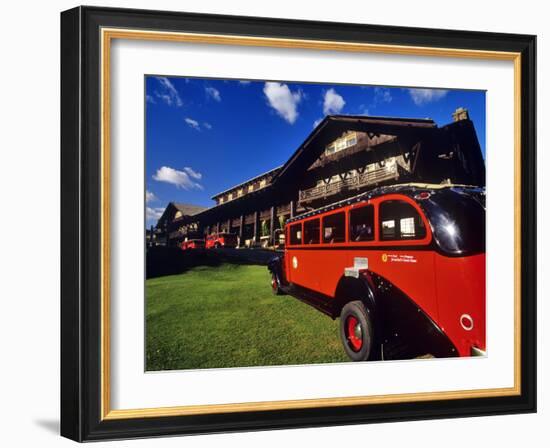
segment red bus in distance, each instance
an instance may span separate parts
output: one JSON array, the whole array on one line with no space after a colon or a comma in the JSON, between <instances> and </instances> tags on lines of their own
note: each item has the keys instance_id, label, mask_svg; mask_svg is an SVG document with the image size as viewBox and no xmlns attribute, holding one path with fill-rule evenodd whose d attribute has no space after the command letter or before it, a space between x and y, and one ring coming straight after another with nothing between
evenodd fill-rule
<instances>
[{"instance_id":1,"label":"red bus in distance","mask_svg":"<svg viewBox=\"0 0 550 448\"><path fill-rule=\"evenodd\" d=\"M186 250L201 249L205 247L205 241L201 239L191 239L189 240L183 241L180 246L182 250Z\"/></svg>"},{"instance_id":2,"label":"red bus in distance","mask_svg":"<svg viewBox=\"0 0 550 448\"><path fill-rule=\"evenodd\" d=\"M238 238L236 234L224 232L220 232L222 233L217 233L211 234L206 237L206 243L205 245L207 249L216 248L237 248Z\"/></svg>"}]
</instances>

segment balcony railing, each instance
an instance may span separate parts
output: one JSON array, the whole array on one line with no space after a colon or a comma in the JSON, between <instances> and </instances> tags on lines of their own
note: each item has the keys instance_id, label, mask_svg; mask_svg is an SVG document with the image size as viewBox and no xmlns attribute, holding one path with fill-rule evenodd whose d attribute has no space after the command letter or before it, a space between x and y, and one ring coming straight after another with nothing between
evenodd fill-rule
<instances>
[{"instance_id":1,"label":"balcony railing","mask_svg":"<svg viewBox=\"0 0 550 448\"><path fill-rule=\"evenodd\" d=\"M307 202L324 198L351 190L358 189L374 185L388 180L397 179L399 175L397 164L388 164L375 170L366 172L352 176L342 180L324 185L300 191L299 197L301 202Z\"/></svg>"},{"instance_id":2,"label":"balcony railing","mask_svg":"<svg viewBox=\"0 0 550 448\"><path fill-rule=\"evenodd\" d=\"M186 236L188 232L186 231L180 230L176 230L178 231L169 232L168 234L168 238L171 239L177 239L182 238Z\"/></svg>"}]
</instances>

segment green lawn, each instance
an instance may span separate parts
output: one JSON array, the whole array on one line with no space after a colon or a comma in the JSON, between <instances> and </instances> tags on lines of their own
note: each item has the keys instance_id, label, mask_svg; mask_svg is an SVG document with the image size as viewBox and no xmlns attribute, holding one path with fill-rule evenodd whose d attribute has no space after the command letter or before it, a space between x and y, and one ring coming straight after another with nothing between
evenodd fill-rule
<instances>
[{"instance_id":1,"label":"green lawn","mask_svg":"<svg viewBox=\"0 0 550 448\"><path fill-rule=\"evenodd\" d=\"M276 296L271 293L268 272L265 266L224 264L218 267L196 267L182 274L146 280L146 370L162 370L323 363L348 361L339 340L338 323L316 310L289 296Z\"/></svg>"}]
</instances>

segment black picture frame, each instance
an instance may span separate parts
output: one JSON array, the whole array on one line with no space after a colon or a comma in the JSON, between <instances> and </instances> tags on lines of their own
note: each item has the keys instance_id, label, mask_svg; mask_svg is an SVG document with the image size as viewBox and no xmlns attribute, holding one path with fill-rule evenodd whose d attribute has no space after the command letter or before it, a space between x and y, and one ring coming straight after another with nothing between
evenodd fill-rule
<instances>
[{"instance_id":1,"label":"black picture frame","mask_svg":"<svg viewBox=\"0 0 550 448\"><path fill-rule=\"evenodd\" d=\"M536 36L526 35L321 22L92 7L78 7L61 13L61 356L61 435L78 441L289 428L535 412L536 408L536 75ZM101 233L101 161L100 144L101 132L100 31L103 27L325 41L351 42L521 53L521 153L520 183L521 187L521 295L520 310L521 332L521 394L511 396L345 406L139 418L101 419L101 255L99 242Z\"/></svg>"}]
</instances>

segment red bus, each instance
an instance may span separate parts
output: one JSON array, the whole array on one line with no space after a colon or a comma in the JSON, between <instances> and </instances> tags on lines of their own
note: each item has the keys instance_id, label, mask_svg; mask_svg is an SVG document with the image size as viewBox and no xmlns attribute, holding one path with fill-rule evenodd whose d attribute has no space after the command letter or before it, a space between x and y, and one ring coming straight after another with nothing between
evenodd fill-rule
<instances>
[{"instance_id":1,"label":"red bus","mask_svg":"<svg viewBox=\"0 0 550 448\"><path fill-rule=\"evenodd\" d=\"M217 233L211 234L206 237L206 249L217 248L221 248L225 247L230 248L237 248L238 238L236 234L224 232L220 232L222 233Z\"/></svg>"},{"instance_id":2,"label":"red bus","mask_svg":"<svg viewBox=\"0 0 550 448\"><path fill-rule=\"evenodd\" d=\"M476 187L406 184L379 188L357 196L301 215L287 221L285 228L285 253L269 262L272 289L275 294L287 293L313 306L334 319L340 317L340 334L344 349L352 360L383 359L406 359L428 354L437 357L484 355L486 350L485 265L485 189Z\"/></svg>"},{"instance_id":3,"label":"red bus","mask_svg":"<svg viewBox=\"0 0 550 448\"><path fill-rule=\"evenodd\" d=\"M180 246L182 250L188 250L204 248L205 246L205 241L201 239L191 239L189 240L183 241Z\"/></svg>"}]
</instances>

